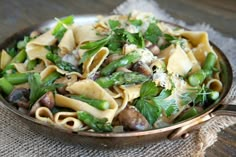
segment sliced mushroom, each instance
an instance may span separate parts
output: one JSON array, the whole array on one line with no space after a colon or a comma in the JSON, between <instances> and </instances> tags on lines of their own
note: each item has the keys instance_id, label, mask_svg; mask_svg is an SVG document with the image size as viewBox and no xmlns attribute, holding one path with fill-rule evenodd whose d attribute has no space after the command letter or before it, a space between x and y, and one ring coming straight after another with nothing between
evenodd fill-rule
<instances>
[{"instance_id":1,"label":"sliced mushroom","mask_svg":"<svg viewBox=\"0 0 236 157\"><path fill-rule=\"evenodd\" d=\"M128 106L119 114L118 118L121 125L123 125L125 130L146 130L150 128L150 126L148 122L144 116L133 107L129 106Z\"/></svg>"},{"instance_id":2,"label":"sliced mushroom","mask_svg":"<svg viewBox=\"0 0 236 157\"><path fill-rule=\"evenodd\" d=\"M147 76L151 76L152 74L152 69L146 64L140 61L136 62L132 67L132 70L143 74Z\"/></svg>"},{"instance_id":3,"label":"sliced mushroom","mask_svg":"<svg viewBox=\"0 0 236 157\"><path fill-rule=\"evenodd\" d=\"M53 92L49 91L51 92L48 92L41 97L39 101L40 104L49 108L50 109L52 109L55 103L54 98Z\"/></svg>"},{"instance_id":4,"label":"sliced mushroom","mask_svg":"<svg viewBox=\"0 0 236 157\"><path fill-rule=\"evenodd\" d=\"M29 113L31 116L34 116L36 111L39 107L44 106L50 109L54 107L55 103L54 96L52 92L53 91L50 91L46 93L38 99L32 107Z\"/></svg>"},{"instance_id":5,"label":"sliced mushroom","mask_svg":"<svg viewBox=\"0 0 236 157\"><path fill-rule=\"evenodd\" d=\"M154 56L156 56L160 53L160 49L157 45L153 44L149 41L146 41L145 45L146 47L147 48L152 52Z\"/></svg>"},{"instance_id":6,"label":"sliced mushroom","mask_svg":"<svg viewBox=\"0 0 236 157\"><path fill-rule=\"evenodd\" d=\"M29 107L29 90L25 88L17 88L13 90L8 97L8 101L12 103L17 104L18 107L22 107L26 109Z\"/></svg>"},{"instance_id":7,"label":"sliced mushroom","mask_svg":"<svg viewBox=\"0 0 236 157\"><path fill-rule=\"evenodd\" d=\"M76 82L78 78L77 77L76 75L68 75L64 77L62 77L60 78L55 81L55 83L62 84L64 84L64 86L57 88L58 93L63 94L64 95L69 93L65 90L65 89L68 83L72 83Z\"/></svg>"}]
</instances>

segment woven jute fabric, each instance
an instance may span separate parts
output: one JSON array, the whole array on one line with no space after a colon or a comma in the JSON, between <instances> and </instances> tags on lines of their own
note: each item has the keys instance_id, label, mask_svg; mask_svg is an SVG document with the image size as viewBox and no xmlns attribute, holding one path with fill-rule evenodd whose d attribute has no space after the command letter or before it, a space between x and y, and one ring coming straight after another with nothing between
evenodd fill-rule
<instances>
[{"instance_id":1,"label":"woven jute fabric","mask_svg":"<svg viewBox=\"0 0 236 157\"><path fill-rule=\"evenodd\" d=\"M236 118L224 116L217 117L207 122L199 131L192 134L187 139L183 139L172 141L166 140L150 145L143 147L129 149L111 150L96 150L68 144L50 139L40 134L33 131L24 123L20 121L16 115L8 111L7 109L0 107L0 156L3 157L50 157L48 156L57 157L74 157L78 156L85 157L93 156L94 157L137 157L156 157L154 156L172 157L203 156L206 149L217 141L217 133L223 129L236 123ZM114 13L127 13L133 10L147 11L155 14L157 18L179 24L193 30L198 30L207 31L211 40L223 50L229 59L232 65L234 74L235 74L236 64L235 60L236 58L236 53L233 52L236 50L236 40L231 38L227 38L206 24L197 24L192 26L186 25L185 22L172 18L153 1L137 0L129 0L118 6L114 11ZM236 94L236 81L234 81L233 86L228 96L224 101L228 103L236 104L235 100Z\"/></svg>"}]
</instances>

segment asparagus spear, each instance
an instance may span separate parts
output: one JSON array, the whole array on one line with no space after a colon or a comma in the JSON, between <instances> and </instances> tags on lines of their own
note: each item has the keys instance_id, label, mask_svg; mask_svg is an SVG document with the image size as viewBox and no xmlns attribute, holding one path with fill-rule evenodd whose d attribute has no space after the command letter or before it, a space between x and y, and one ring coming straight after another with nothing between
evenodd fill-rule
<instances>
[{"instance_id":1,"label":"asparagus spear","mask_svg":"<svg viewBox=\"0 0 236 157\"><path fill-rule=\"evenodd\" d=\"M14 88L12 84L3 77L1 78L0 79L0 89L2 89L5 94L9 95L12 91Z\"/></svg>"},{"instance_id":2,"label":"asparagus spear","mask_svg":"<svg viewBox=\"0 0 236 157\"><path fill-rule=\"evenodd\" d=\"M101 119L97 118L86 112L82 111L77 111L77 113L78 119L85 123L87 125L95 131L98 132L110 132L112 131L112 127L110 123L107 123L107 118L103 118Z\"/></svg>"},{"instance_id":3,"label":"asparagus spear","mask_svg":"<svg viewBox=\"0 0 236 157\"><path fill-rule=\"evenodd\" d=\"M57 55L50 52L46 55L46 58L58 66L60 69L71 72L75 71L79 72L79 69L73 65L67 62L61 60L61 58Z\"/></svg>"},{"instance_id":4,"label":"asparagus spear","mask_svg":"<svg viewBox=\"0 0 236 157\"><path fill-rule=\"evenodd\" d=\"M216 100L219 96L220 95L218 91L210 91L209 95L207 96L212 100Z\"/></svg>"},{"instance_id":5,"label":"asparagus spear","mask_svg":"<svg viewBox=\"0 0 236 157\"><path fill-rule=\"evenodd\" d=\"M144 82L148 80L149 78L146 76L142 74L140 74L136 72L125 72L119 71L121 72L116 72L109 76L101 77L96 80L96 81L100 86L104 88L108 88L114 85L131 84Z\"/></svg>"},{"instance_id":6,"label":"asparagus spear","mask_svg":"<svg viewBox=\"0 0 236 157\"><path fill-rule=\"evenodd\" d=\"M179 122L187 119L193 117L197 115L198 113L197 109L194 107L189 108L191 109L187 109L189 110L180 117L175 120L175 122Z\"/></svg>"},{"instance_id":7,"label":"asparagus spear","mask_svg":"<svg viewBox=\"0 0 236 157\"><path fill-rule=\"evenodd\" d=\"M20 49L20 50L25 48L27 44L30 40L30 37L29 36L25 36L23 40L19 41L17 44L17 48Z\"/></svg>"},{"instance_id":8,"label":"asparagus spear","mask_svg":"<svg viewBox=\"0 0 236 157\"><path fill-rule=\"evenodd\" d=\"M112 62L106 66L101 70L101 74L105 76L110 74L114 71L119 67L121 67L129 65L136 62L140 59L141 56L137 53L135 52L131 52L133 53L130 53L126 55L119 59Z\"/></svg>"},{"instance_id":9,"label":"asparagus spear","mask_svg":"<svg viewBox=\"0 0 236 157\"><path fill-rule=\"evenodd\" d=\"M189 84L193 86L197 86L203 83L203 82L206 78L207 77L211 75L212 75L214 66L216 62L216 58L215 53L214 55L211 51L207 56L204 62L203 68L200 70L189 76L188 79Z\"/></svg>"},{"instance_id":10,"label":"asparagus spear","mask_svg":"<svg viewBox=\"0 0 236 157\"><path fill-rule=\"evenodd\" d=\"M108 101L96 99L89 98L84 96L72 95L69 96L74 99L80 100L87 103L92 106L100 110L104 110L109 109L109 105Z\"/></svg>"},{"instance_id":11,"label":"asparagus spear","mask_svg":"<svg viewBox=\"0 0 236 157\"><path fill-rule=\"evenodd\" d=\"M60 77L60 73L59 73L56 71L53 72L46 77L42 80L45 85L51 85L56 79Z\"/></svg>"},{"instance_id":12,"label":"asparagus spear","mask_svg":"<svg viewBox=\"0 0 236 157\"><path fill-rule=\"evenodd\" d=\"M10 64L15 63L22 63L24 60L25 62L25 60L27 56L26 52L24 49L22 50L11 60Z\"/></svg>"},{"instance_id":13,"label":"asparagus spear","mask_svg":"<svg viewBox=\"0 0 236 157\"><path fill-rule=\"evenodd\" d=\"M15 73L11 74L8 74L4 76L6 80L10 82L10 83L14 85L19 84L20 84L24 83L28 81L28 73Z\"/></svg>"},{"instance_id":14,"label":"asparagus spear","mask_svg":"<svg viewBox=\"0 0 236 157\"><path fill-rule=\"evenodd\" d=\"M34 60L30 60L27 65L27 70L33 70L37 64L37 60L36 59Z\"/></svg>"}]
</instances>

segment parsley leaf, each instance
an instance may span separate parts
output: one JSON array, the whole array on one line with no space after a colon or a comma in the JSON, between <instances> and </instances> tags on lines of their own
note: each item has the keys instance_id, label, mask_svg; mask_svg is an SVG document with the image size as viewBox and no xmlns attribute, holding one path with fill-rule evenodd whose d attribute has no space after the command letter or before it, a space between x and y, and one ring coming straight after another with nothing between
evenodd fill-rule
<instances>
[{"instance_id":1,"label":"parsley leaf","mask_svg":"<svg viewBox=\"0 0 236 157\"><path fill-rule=\"evenodd\" d=\"M136 19L134 20L129 20L130 23L135 26L140 26L144 23L142 22L144 21Z\"/></svg>"},{"instance_id":2,"label":"parsley leaf","mask_svg":"<svg viewBox=\"0 0 236 157\"><path fill-rule=\"evenodd\" d=\"M108 49L110 50L110 53L117 53L121 52L123 44L124 41L121 41L119 36L115 35L112 35L112 36L108 43L107 44Z\"/></svg>"},{"instance_id":3,"label":"parsley leaf","mask_svg":"<svg viewBox=\"0 0 236 157\"><path fill-rule=\"evenodd\" d=\"M159 117L161 113L161 108L158 106L153 104L149 101L143 98L142 98L138 100L137 100L135 104L136 108L140 111L151 125L153 125L155 122Z\"/></svg>"},{"instance_id":4,"label":"parsley leaf","mask_svg":"<svg viewBox=\"0 0 236 157\"><path fill-rule=\"evenodd\" d=\"M83 63L89 58L96 54L101 48L107 44L110 38L110 36L108 36L104 38L97 41L91 42L88 43L80 47L82 49L89 49L89 50L85 52L79 62L79 64L82 64Z\"/></svg>"},{"instance_id":5,"label":"parsley leaf","mask_svg":"<svg viewBox=\"0 0 236 157\"><path fill-rule=\"evenodd\" d=\"M172 115L174 113L178 111L178 106L175 101L174 99L169 100L165 99L171 95L171 91L169 90L162 90L162 91L159 96L155 97L152 99L154 103L158 106L161 106L164 111L165 115L168 117Z\"/></svg>"},{"instance_id":6,"label":"parsley leaf","mask_svg":"<svg viewBox=\"0 0 236 157\"><path fill-rule=\"evenodd\" d=\"M124 33L126 36L127 40L129 43L137 45L139 48L144 48L145 46L144 38L143 37L141 32L137 33L131 33L127 31L124 32Z\"/></svg>"},{"instance_id":7,"label":"parsley leaf","mask_svg":"<svg viewBox=\"0 0 236 157\"><path fill-rule=\"evenodd\" d=\"M204 105L207 101L207 96L209 93L208 92L208 88L204 85L199 89L197 91L196 96L194 100L193 101L194 104Z\"/></svg>"},{"instance_id":8,"label":"parsley leaf","mask_svg":"<svg viewBox=\"0 0 236 157\"><path fill-rule=\"evenodd\" d=\"M140 91L140 97L153 97L157 95L160 91L161 89L157 87L156 86L154 82L148 81L144 83L143 84Z\"/></svg>"},{"instance_id":9,"label":"parsley leaf","mask_svg":"<svg viewBox=\"0 0 236 157\"><path fill-rule=\"evenodd\" d=\"M169 45L167 47L171 44L179 44L183 49L185 41L182 39L180 39L174 36L168 34L164 34L165 40L170 43L166 44Z\"/></svg>"},{"instance_id":10,"label":"parsley leaf","mask_svg":"<svg viewBox=\"0 0 236 157\"><path fill-rule=\"evenodd\" d=\"M160 37L162 36L162 32L159 27L158 27L156 23L150 23L147 30L144 35L144 38L149 41L153 43L153 44L157 44L157 42L159 38Z\"/></svg>"},{"instance_id":11,"label":"parsley leaf","mask_svg":"<svg viewBox=\"0 0 236 157\"><path fill-rule=\"evenodd\" d=\"M42 96L49 91L53 91L57 89L55 88L62 86L59 84L46 84L41 81L41 78L39 73L31 73L28 78L28 80L30 87L30 106L31 108L33 104Z\"/></svg>"},{"instance_id":12,"label":"parsley leaf","mask_svg":"<svg viewBox=\"0 0 236 157\"><path fill-rule=\"evenodd\" d=\"M64 35L65 31L66 33L67 27L66 29L65 25L70 25L74 23L74 16L69 16L61 19L57 19L58 21L58 22L54 29L52 33L57 39L61 40Z\"/></svg>"},{"instance_id":13,"label":"parsley leaf","mask_svg":"<svg viewBox=\"0 0 236 157\"><path fill-rule=\"evenodd\" d=\"M12 58L17 55L18 52L17 51L15 48L7 48L6 51Z\"/></svg>"},{"instance_id":14,"label":"parsley leaf","mask_svg":"<svg viewBox=\"0 0 236 157\"><path fill-rule=\"evenodd\" d=\"M79 47L82 49L92 49L98 47L98 46L106 44L110 37L111 36L108 36L106 37L96 41L90 42L87 43Z\"/></svg>"},{"instance_id":15,"label":"parsley leaf","mask_svg":"<svg viewBox=\"0 0 236 157\"><path fill-rule=\"evenodd\" d=\"M155 124L154 123L159 117L161 113L161 109L160 106L154 104L154 102L150 99L153 97L157 95L160 90L155 84L154 82L150 81L148 81L143 84L140 91L140 98L136 100L135 104L136 108L140 111L151 125Z\"/></svg>"},{"instance_id":16,"label":"parsley leaf","mask_svg":"<svg viewBox=\"0 0 236 157\"><path fill-rule=\"evenodd\" d=\"M122 24L120 22L116 20L111 20L111 18L108 22L111 29L113 30L120 26Z\"/></svg>"}]
</instances>

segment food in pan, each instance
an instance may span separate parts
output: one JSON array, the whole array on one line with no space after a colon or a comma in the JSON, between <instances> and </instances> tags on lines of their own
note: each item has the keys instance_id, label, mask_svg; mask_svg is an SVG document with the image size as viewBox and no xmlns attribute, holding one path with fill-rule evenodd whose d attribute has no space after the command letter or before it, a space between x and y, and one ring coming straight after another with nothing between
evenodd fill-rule
<instances>
[{"instance_id":1,"label":"food in pan","mask_svg":"<svg viewBox=\"0 0 236 157\"><path fill-rule=\"evenodd\" d=\"M133 12L128 15L117 15L101 17L94 24L82 25L74 22L74 17L70 16L57 20L55 26L42 32L34 31L11 47L2 50L0 61L1 74L0 83L1 94L23 114L27 114L46 124L51 125L74 132L83 131L106 132L117 132L146 130L165 127L198 115L209 104L218 99L222 89L222 84L220 78L220 69L218 57L210 45L207 32L188 31L158 20L150 13Z\"/></svg>"}]
</instances>

